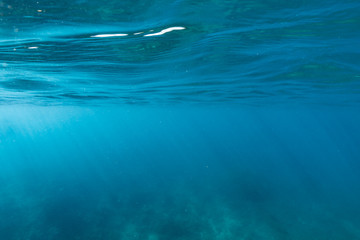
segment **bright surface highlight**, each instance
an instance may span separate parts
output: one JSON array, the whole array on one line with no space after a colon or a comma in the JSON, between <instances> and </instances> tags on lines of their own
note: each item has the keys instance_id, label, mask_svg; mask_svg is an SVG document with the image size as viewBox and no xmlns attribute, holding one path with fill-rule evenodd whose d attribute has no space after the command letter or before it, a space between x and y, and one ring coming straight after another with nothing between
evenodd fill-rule
<instances>
[{"instance_id":1,"label":"bright surface highlight","mask_svg":"<svg viewBox=\"0 0 360 240\"><path fill-rule=\"evenodd\" d=\"M155 36L162 35L169 32L177 30L183 30L186 28L184 27L172 27L168 28L156 33L149 34L143 35L146 37L151 36Z\"/></svg>"},{"instance_id":2,"label":"bright surface highlight","mask_svg":"<svg viewBox=\"0 0 360 240\"><path fill-rule=\"evenodd\" d=\"M120 34L101 34L90 36L93 37L101 38L110 37L117 37L128 36L128 34L118 33Z\"/></svg>"}]
</instances>

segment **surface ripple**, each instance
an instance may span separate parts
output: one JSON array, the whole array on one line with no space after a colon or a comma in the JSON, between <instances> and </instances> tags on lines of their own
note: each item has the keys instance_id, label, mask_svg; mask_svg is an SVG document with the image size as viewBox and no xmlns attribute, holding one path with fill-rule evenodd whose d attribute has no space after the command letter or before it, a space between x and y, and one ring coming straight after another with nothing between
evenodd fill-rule
<instances>
[{"instance_id":1,"label":"surface ripple","mask_svg":"<svg viewBox=\"0 0 360 240\"><path fill-rule=\"evenodd\" d=\"M14 4L3 2L0 8L0 103L10 102L44 104L111 103L148 103L191 102L278 103L291 101L298 102L337 104L358 104L360 100L360 34L358 30L360 23L360 5L357 1L329 2L322 4L306 1L294 5L283 1L275 6L267 1L196 1L144 1L130 4L126 1L102 1L99 7L92 1L37 2L31 5L26 1L18 0Z\"/></svg>"}]
</instances>

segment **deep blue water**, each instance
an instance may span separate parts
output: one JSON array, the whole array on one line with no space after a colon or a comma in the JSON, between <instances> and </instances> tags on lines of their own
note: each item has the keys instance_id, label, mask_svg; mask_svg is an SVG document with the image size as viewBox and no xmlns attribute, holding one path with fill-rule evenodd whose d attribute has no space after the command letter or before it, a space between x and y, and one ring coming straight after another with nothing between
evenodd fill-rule
<instances>
[{"instance_id":1,"label":"deep blue water","mask_svg":"<svg viewBox=\"0 0 360 240\"><path fill-rule=\"evenodd\" d=\"M360 1L274 1L266 0L244 1L226 0L120 1L68 0L56 1L0 0L0 240L325 240L360 240Z\"/></svg>"}]
</instances>

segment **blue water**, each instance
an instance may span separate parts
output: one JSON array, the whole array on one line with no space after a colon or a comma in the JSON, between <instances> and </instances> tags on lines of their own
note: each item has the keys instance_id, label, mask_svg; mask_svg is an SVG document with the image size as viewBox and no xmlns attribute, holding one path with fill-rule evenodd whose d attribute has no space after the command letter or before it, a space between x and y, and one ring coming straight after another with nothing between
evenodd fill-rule
<instances>
[{"instance_id":1,"label":"blue water","mask_svg":"<svg viewBox=\"0 0 360 240\"><path fill-rule=\"evenodd\" d=\"M221 0L174 1L66 0L56 1L0 0L0 240L310 240L360 240L360 1L279 1L259 0L249 1Z\"/></svg>"}]
</instances>

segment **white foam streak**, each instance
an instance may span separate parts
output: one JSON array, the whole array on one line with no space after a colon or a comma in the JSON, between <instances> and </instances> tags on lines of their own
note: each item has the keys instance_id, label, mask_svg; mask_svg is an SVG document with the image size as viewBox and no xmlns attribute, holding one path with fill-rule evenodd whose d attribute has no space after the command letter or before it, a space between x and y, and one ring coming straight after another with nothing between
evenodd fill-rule
<instances>
[{"instance_id":1,"label":"white foam streak","mask_svg":"<svg viewBox=\"0 0 360 240\"><path fill-rule=\"evenodd\" d=\"M155 36L162 35L169 32L177 30L183 30L186 28L184 27L172 27L165 29L160 31L160 32L149 34L143 35L146 37L151 36Z\"/></svg>"},{"instance_id":2,"label":"white foam streak","mask_svg":"<svg viewBox=\"0 0 360 240\"><path fill-rule=\"evenodd\" d=\"M90 36L93 37L100 38L113 37L117 37L128 36L128 34L118 33L120 34L101 34Z\"/></svg>"}]
</instances>

